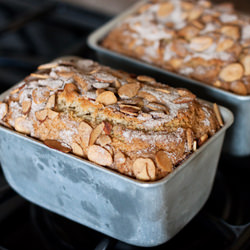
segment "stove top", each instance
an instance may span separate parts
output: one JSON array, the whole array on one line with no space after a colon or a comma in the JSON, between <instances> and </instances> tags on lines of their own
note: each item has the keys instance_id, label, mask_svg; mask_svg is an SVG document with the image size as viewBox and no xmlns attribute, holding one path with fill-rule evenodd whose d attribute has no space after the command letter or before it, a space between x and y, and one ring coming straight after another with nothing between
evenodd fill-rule
<instances>
[{"instance_id":1,"label":"stove top","mask_svg":"<svg viewBox=\"0 0 250 250\"><path fill-rule=\"evenodd\" d=\"M0 5L0 93L19 81L32 71L40 64L47 62L53 58L65 55L77 55L96 60L95 55L86 45L87 35L112 17L65 3L53 1L23 0L1 0ZM194 249L250 249L250 184L249 180L250 172L250 158L236 158L223 154L219 163L218 170L212 192L207 202L203 208L185 228L172 239L163 245L151 249L167 249L171 250ZM126 244L55 214L26 201L11 189L0 171L0 249L24 249L28 250L67 249L123 250L128 249L135 250L140 248Z\"/></svg>"}]
</instances>

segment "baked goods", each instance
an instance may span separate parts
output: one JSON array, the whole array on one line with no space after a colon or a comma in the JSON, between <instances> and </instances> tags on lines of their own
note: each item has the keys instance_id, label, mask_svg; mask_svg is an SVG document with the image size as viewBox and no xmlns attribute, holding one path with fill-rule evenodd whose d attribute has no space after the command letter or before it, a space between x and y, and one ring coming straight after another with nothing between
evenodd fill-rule
<instances>
[{"instance_id":1,"label":"baked goods","mask_svg":"<svg viewBox=\"0 0 250 250\"><path fill-rule=\"evenodd\" d=\"M158 66L165 69L229 91L241 95L246 95L250 94L250 18L236 12L231 4L227 3L224 4L214 5L209 1L199 0L200 1L178 0L152 0L143 4L132 14L117 24L104 39L101 43L104 47L122 54L130 56Z\"/></svg>"},{"instance_id":2,"label":"baked goods","mask_svg":"<svg viewBox=\"0 0 250 250\"><path fill-rule=\"evenodd\" d=\"M0 121L3 125L12 127L19 132L32 136L42 141L48 146L62 151L66 153L71 152L76 155L85 158L100 165L109 167L122 173L141 180L150 181L159 179L171 172L181 162L186 158L218 130L220 126L213 108L199 100L192 93L185 89L176 89L156 82L153 78L146 76L135 76L100 65L95 62L74 57L69 57L56 60L52 62L38 67L38 71L25 78L19 85L12 90L4 102L0 103Z\"/></svg>"}]
</instances>

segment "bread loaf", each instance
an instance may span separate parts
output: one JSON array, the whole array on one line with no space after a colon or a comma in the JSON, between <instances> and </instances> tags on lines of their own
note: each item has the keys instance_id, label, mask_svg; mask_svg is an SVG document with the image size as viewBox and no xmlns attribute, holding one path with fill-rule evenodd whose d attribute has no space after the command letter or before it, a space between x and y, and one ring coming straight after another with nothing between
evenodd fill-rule
<instances>
[{"instance_id":1,"label":"bread loaf","mask_svg":"<svg viewBox=\"0 0 250 250\"><path fill-rule=\"evenodd\" d=\"M56 60L50 63L39 66L37 72L31 74L12 90L9 95L0 105L0 123L20 132L43 141L47 146L88 159L97 164L111 168L123 174L145 181L157 180L167 175L218 130L220 126L213 108L199 100L189 91L185 89L176 89L164 84L158 83L153 78L141 75L136 76L109 68L92 61L74 57L69 57Z\"/></svg>"},{"instance_id":2,"label":"bread loaf","mask_svg":"<svg viewBox=\"0 0 250 250\"><path fill-rule=\"evenodd\" d=\"M102 42L103 46L109 49L144 61L158 66L172 72L174 72L213 86L241 95L246 95L250 94L250 18L236 12L231 4L227 3L226 4L214 5L209 1L201 0L196 1L180 0L153 0L143 4L132 14L119 23L107 36Z\"/></svg>"}]
</instances>

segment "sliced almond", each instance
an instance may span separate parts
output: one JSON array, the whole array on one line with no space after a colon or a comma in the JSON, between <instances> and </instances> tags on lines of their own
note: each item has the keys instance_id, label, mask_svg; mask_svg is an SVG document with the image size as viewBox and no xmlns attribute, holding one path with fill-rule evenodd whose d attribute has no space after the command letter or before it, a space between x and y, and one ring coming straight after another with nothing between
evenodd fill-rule
<instances>
[{"instance_id":1,"label":"sliced almond","mask_svg":"<svg viewBox=\"0 0 250 250\"><path fill-rule=\"evenodd\" d=\"M96 96L98 96L106 90L102 89L97 89L96 92Z\"/></svg>"},{"instance_id":2,"label":"sliced almond","mask_svg":"<svg viewBox=\"0 0 250 250\"><path fill-rule=\"evenodd\" d=\"M228 39L225 39L220 42L218 42L217 46L216 51L219 52L225 51L230 48L234 45L234 41L232 39L226 38Z\"/></svg>"},{"instance_id":3,"label":"sliced almond","mask_svg":"<svg viewBox=\"0 0 250 250\"><path fill-rule=\"evenodd\" d=\"M238 40L240 37L240 30L238 26L232 25L226 25L221 28L221 32L225 35L235 40Z\"/></svg>"},{"instance_id":4,"label":"sliced almond","mask_svg":"<svg viewBox=\"0 0 250 250\"><path fill-rule=\"evenodd\" d=\"M6 115L8 112L8 105L5 103L0 102L0 120L4 120L3 119Z\"/></svg>"},{"instance_id":5,"label":"sliced almond","mask_svg":"<svg viewBox=\"0 0 250 250\"><path fill-rule=\"evenodd\" d=\"M188 20L191 21L199 18L203 12L203 11L202 9L198 7L194 7L188 14Z\"/></svg>"},{"instance_id":6,"label":"sliced almond","mask_svg":"<svg viewBox=\"0 0 250 250\"><path fill-rule=\"evenodd\" d=\"M139 111L140 111L140 108L136 106L128 105L120 104L119 106L120 108L120 112L134 116L137 116Z\"/></svg>"},{"instance_id":7,"label":"sliced almond","mask_svg":"<svg viewBox=\"0 0 250 250\"><path fill-rule=\"evenodd\" d=\"M231 82L230 85L229 90L230 90L235 93L241 95L246 95L248 94L248 90L246 85L241 81L233 81L235 82Z\"/></svg>"},{"instance_id":8,"label":"sliced almond","mask_svg":"<svg viewBox=\"0 0 250 250\"><path fill-rule=\"evenodd\" d=\"M180 89L177 89L178 94L182 97L189 97L193 99L197 98L196 97L196 95L195 95L186 89L178 88Z\"/></svg>"},{"instance_id":9,"label":"sliced almond","mask_svg":"<svg viewBox=\"0 0 250 250\"><path fill-rule=\"evenodd\" d=\"M162 170L161 171L169 173L173 171L173 165L171 159L170 159L165 151L158 151L155 156L155 160L158 168Z\"/></svg>"},{"instance_id":10,"label":"sliced almond","mask_svg":"<svg viewBox=\"0 0 250 250\"><path fill-rule=\"evenodd\" d=\"M250 74L250 55L247 55L241 58L241 63L243 64L244 68L244 75L249 76Z\"/></svg>"},{"instance_id":11,"label":"sliced almond","mask_svg":"<svg viewBox=\"0 0 250 250\"><path fill-rule=\"evenodd\" d=\"M191 40L190 45L190 49L192 49L192 50L197 52L201 52L207 49L212 45L213 41L214 40L210 37L204 36L199 36L201 37L196 37L192 39Z\"/></svg>"},{"instance_id":12,"label":"sliced almond","mask_svg":"<svg viewBox=\"0 0 250 250\"><path fill-rule=\"evenodd\" d=\"M153 83L157 81L153 78L148 76L143 75L139 75L138 77L137 75L137 80L142 81L140 82L144 82Z\"/></svg>"},{"instance_id":13,"label":"sliced almond","mask_svg":"<svg viewBox=\"0 0 250 250\"><path fill-rule=\"evenodd\" d=\"M124 154L121 152L119 150L116 154L115 152L114 159L115 164L119 166L120 165L124 164L126 162L126 158Z\"/></svg>"},{"instance_id":14,"label":"sliced almond","mask_svg":"<svg viewBox=\"0 0 250 250\"><path fill-rule=\"evenodd\" d=\"M209 135L205 134L201 136L198 141L198 146L202 146L200 145L204 144L204 142L206 142L208 138L208 136Z\"/></svg>"},{"instance_id":15,"label":"sliced almond","mask_svg":"<svg viewBox=\"0 0 250 250\"><path fill-rule=\"evenodd\" d=\"M49 139L45 139L44 142L44 144L51 148L61 151L65 153L67 153L71 151L71 147L64 143L59 141L60 140Z\"/></svg>"},{"instance_id":16,"label":"sliced almond","mask_svg":"<svg viewBox=\"0 0 250 250\"><path fill-rule=\"evenodd\" d=\"M25 114L29 113L30 109L31 109L32 101L29 99L22 102L22 112Z\"/></svg>"},{"instance_id":17,"label":"sliced almond","mask_svg":"<svg viewBox=\"0 0 250 250\"><path fill-rule=\"evenodd\" d=\"M18 92L25 87L26 84L23 84L19 86L18 87L13 89L10 93L12 95Z\"/></svg>"},{"instance_id":18,"label":"sliced almond","mask_svg":"<svg viewBox=\"0 0 250 250\"><path fill-rule=\"evenodd\" d=\"M134 97L136 95L140 88L140 84L138 83L129 83L124 85L118 89L118 94L121 98L128 99Z\"/></svg>"},{"instance_id":19,"label":"sliced almond","mask_svg":"<svg viewBox=\"0 0 250 250\"><path fill-rule=\"evenodd\" d=\"M35 112L35 117L36 115L37 120L42 121L44 121L47 117L48 113L47 109L45 109Z\"/></svg>"},{"instance_id":20,"label":"sliced almond","mask_svg":"<svg viewBox=\"0 0 250 250\"><path fill-rule=\"evenodd\" d=\"M241 64L239 63L233 63L224 67L221 71L219 75L220 78L225 81L230 82L241 79L242 75L243 77L244 70Z\"/></svg>"},{"instance_id":21,"label":"sliced almond","mask_svg":"<svg viewBox=\"0 0 250 250\"><path fill-rule=\"evenodd\" d=\"M117 99L114 93L110 91L105 91L103 92L99 95L97 96L96 101L97 102L106 105L104 106L108 105L111 105L116 103L117 101Z\"/></svg>"},{"instance_id":22,"label":"sliced almond","mask_svg":"<svg viewBox=\"0 0 250 250\"><path fill-rule=\"evenodd\" d=\"M76 82L80 85L83 90L83 91L87 91L88 89L88 85L86 81L81 77L79 76L81 75L76 74L75 73L73 77Z\"/></svg>"},{"instance_id":23,"label":"sliced almond","mask_svg":"<svg viewBox=\"0 0 250 250\"><path fill-rule=\"evenodd\" d=\"M93 130L91 126L85 122L82 121L79 125L78 128L78 133L80 136L82 145L81 143L81 145L85 147L86 148L89 144L90 136Z\"/></svg>"},{"instance_id":24,"label":"sliced almond","mask_svg":"<svg viewBox=\"0 0 250 250\"><path fill-rule=\"evenodd\" d=\"M180 4L181 4L181 8L188 11L192 10L194 8L194 4L189 2L181 1Z\"/></svg>"},{"instance_id":25,"label":"sliced almond","mask_svg":"<svg viewBox=\"0 0 250 250\"><path fill-rule=\"evenodd\" d=\"M50 109L47 109L48 114L48 118L52 120L56 118L59 114L59 113L54 111Z\"/></svg>"},{"instance_id":26,"label":"sliced almond","mask_svg":"<svg viewBox=\"0 0 250 250\"><path fill-rule=\"evenodd\" d=\"M105 126L104 122L101 123L95 127L91 133L89 143L89 145L93 145L96 141L99 136L101 135L104 130L104 126Z\"/></svg>"},{"instance_id":27,"label":"sliced almond","mask_svg":"<svg viewBox=\"0 0 250 250\"><path fill-rule=\"evenodd\" d=\"M157 13L158 17L165 17L169 15L174 9L174 5L170 2L162 2L164 3L160 3L159 6Z\"/></svg>"},{"instance_id":28,"label":"sliced almond","mask_svg":"<svg viewBox=\"0 0 250 250\"><path fill-rule=\"evenodd\" d=\"M167 112L169 111L168 107L167 107L164 105L157 103L150 103L144 106L154 111L162 111Z\"/></svg>"},{"instance_id":29,"label":"sliced almond","mask_svg":"<svg viewBox=\"0 0 250 250\"><path fill-rule=\"evenodd\" d=\"M87 155L89 160L103 166L111 166L113 162L113 160L111 154L105 149L101 147L96 145L93 145L88 148L88 150Z\"/></svg>"},{"instance_id":30,"label":"sliced almond","mask_svg":"<svg viewBox=\"0 0 250 250\"><path fill-rule=\"evenodd\" d=\"M49 90L35 89L32 92L32 97L33 101L37 104L41 104L47 101L48 98L50 94Z\"/></svg>"},{"instance_id":31,"label":"sliced almond","mask_svg":"<svg viewBox=\"0 0 250 250\"><path fill-rule=\"evenodd\" d=\"M114 86L115 84L115 88L117 88L117 89L121 87L121 84L119 80L117 79L116 78L115 82Z\"/></svg>"},{"instance_id":32,"label":"sliced almond","mask_svg":"<svg viewBox=\"0 0 250 250\"><path fill-rule=\"evenodd\" d=\"M168 94L172 92L171 91L166 89L156 88L155 90Z\"/></svg>"},{"instance_id":33,"label":"sliced almond","mask_svg":"<svg viewBox=\"0 0 250 250\"><path fill-rule=\"evenodd\" d=\"M218 105L215 103L214 102L213 107L215 114L220 126L222 127L224 125L221 115Z\"/></svg>"},{"instance_id":34,"label":"sliced almond","mask_svg":"<svg viewBox=\"0 0 250 250\"><path fill-rule=\"evenodd\" d=\"M150 102L157 102L158 101L156 97L153 95L149 93L144 91L140 91L138 94L138 96L143 98Z\"/></svg>"},{"instance_id":35,"label":"sliced almond","mask_svg":"<svg viewBox=\"0 0 250 250\"><path fill-rule=\"evenodd\" d=\"M183 28L179 30L178 29L178 34L180 37L184 37L185 39L189 40L194 37L198 35L200 31L200 29L197 29L199 28L192 26L194 25L188 25Z\"/></svg>"},{"instance_id":36,"label":"sliced almond","mask_svg":"<svg viewBox=\"0 0 250 250\"><path fill-rule=\"evenodd\" d=\"M195 101L193 100L195 99L189 96L182 96L184 97L180 97L173 100L172 102L176 104L182 104L191 102Z\"/></svg>"},{"instance_id":37,"label":"sliced almond","mask_svg":"<svg viewBox=\"0 0 250 250\"><path fill-rule=\"evenodd\" d=\"M112 74L104 72L100 72L94 75L94 76L97 81L101 83L111 83L115 82L116 78L116 76L115 78Z\"/></svg>"},{"instance_id":38,"label":"sliced almond","mask_svg":"<svg viewBox=\"0 0 250 250\"><path fill-rule=\"evenodd\" d=\"M100 82L95 82L94 84L93 82L93 87L97 89L104 89L109 87L110 85L110 83Z\"/></svg>"},{"instance_id":39,"label":"sliced almond","mask_svg":"<svg viewBox=\"0 0 250 250\"><path fill-rule=\"evenodd\" d=\"M112 125L108 122L106 121L102 122L104 123L104 129L103 130L106 135L110 135L112 129Z\"/></svg>"},{"instance_id":40,"label":"sliced almond","mask_svg":"<svg viewBox=\"0 0 250 250\"><path fill-rule=\"evenodd\" d=\"M57 75L62 77L67 78L73 77L75 73L72 71L60 71L56 72Z\"/></svg>"},{"instance_id":41,"label":"sliced almond","mask_svg":"<svg viewBox=\"0 0 250 250\"><path fill-rule=\"evenodd\" d=\"M50 109L55 107L55 95L51 95L53 96L50 96L47 102L46 107L47 108L49 108Z\"/></svg>"},{"instance_id":42,"label":"sliced almond","mask_svg":"<svg viewBox=\"0 0 250 250\"><path fill-rule=\"evenodd\" d=\"M194 138L193 137L193 133L192 129L188 128L187 128L186 132L187 142L188 149L190 152L193 148L193 144Z\"/></svg>"},{"instance_id":43,"label":"sliced almond","mask_svg":"<svg viewBox=\"0 0 250 250\"><path fill-rule=\"evenodd\" d=\"M46 63L48 64L43 64L38 67L39 70L49 69L57 67L59 64L57 63Z\"/></svg>"},{"instance_id":44,"label":"sliced almond","mask_svg":"<svg viewBox=\"0 0 250 250\"><path fill-rule=\"evenodd\" d=\"M30 76L37 78L44 79L48 79L49 77L49 75L45 74L31 73Z\"/></svg>"},{"instance_id":45,"label":"sliced almond","mask_svg":"<svg viewBox=\"0 0 250 250\"><path fill-rule=\"evenodd\" d=\"M78 89L76 85L72 83L67 83L69 84L65 84L64 89L65 92L70 93L78 91Z\"/></svg>"},{"instance_id":46,"label":"sliced almond","mask_svg":"<svg viewBox=\"0 0 250 250\"><path fill-rule=\"evenodd\" d=\"M96 143L97 144L103 147L104 146L111 143L112 141L110 137L111 136L105 135L101 135L97 138Z\"/></svg>"},{"instance_id":47,"label":"sliced almond","mask_svg":"<svg viewBox=\"0 0 250 250\"><path fill-rule=\"evenodd\" d=\"M151 159L147 158L139 158L134 161L132 169L133 169L133 172L136 178L142 180L146 181L150 180L154 180L156 176L155 165L153 161Z\"/></svg>"},{"instance_id":48,"label":"sliced almond","mask_svg":"<svg viewBox=\"0 0 250 250\"><path fill-rule=\"evenodd\" d=\"M26 134L30 134L30 130L29 125L28 125L25 117L19 117L15 119L15 122L14 127L16 131Z\"/></svg>"},{"instance_id":49,"label":"sliced almond","mask_svg":"<svg viewBox=\"0 0 250 250\"><path fill-rule=\"evenodd\" d=\"M73 142L71 145L72 151L74 154L82 157L84 156L84 152L81 146L77 143Z\"/></svg>"}]
</instances>

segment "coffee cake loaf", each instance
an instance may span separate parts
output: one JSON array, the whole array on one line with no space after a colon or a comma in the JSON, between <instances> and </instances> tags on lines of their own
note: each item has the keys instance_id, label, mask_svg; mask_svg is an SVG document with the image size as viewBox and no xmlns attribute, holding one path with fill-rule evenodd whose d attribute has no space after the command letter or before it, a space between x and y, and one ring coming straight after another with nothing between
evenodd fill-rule
<instances>
[{"instance_id":1,"label":"coffee cake loaf","mask_svg":"<svg viewBox=\"0 0 250 250\"><path fill-rule=\"evenodd\" d=\"M66 153L71 152L76 155L87 159L97 164L111 168L124 174L145 181L157 180L167 175L211 136L223 125L217 109L213 110L210 106L197 99L195 95L185 89L177 89L156 82L153 78L141 75L136 76L109 68L92 61L74 57L69 57L56 60L50 63L39 66L37 72L31 74L12 90L4 102L0 102L0 123L42 141L48 146L62 151Z\"/></svg>"},{"instance_id":2,"label":"coffee cake loaf","mask_svg":"<svg viewBox=\"0 0 250 250\"><path fill-rule=\"evenodd\" d=\"M250 18L236 12L231 4L212 5L210 1L198 0L199 1L179 0L152 0L143 4L132 14L123 20L106 36L102 42L102 46L119 53L133 57L158 66L172 72L174 72L231 92L242 95L246 95L250 94Z\"/></svg>"}]
</instances>

